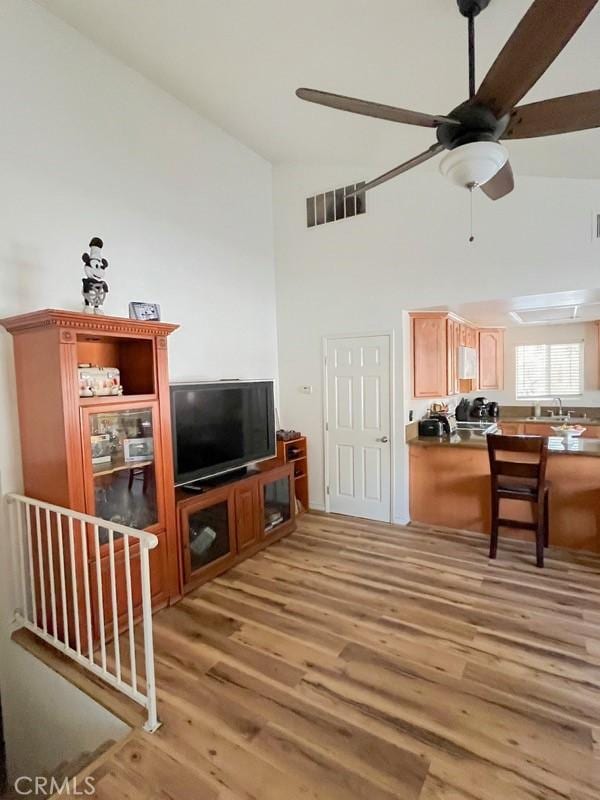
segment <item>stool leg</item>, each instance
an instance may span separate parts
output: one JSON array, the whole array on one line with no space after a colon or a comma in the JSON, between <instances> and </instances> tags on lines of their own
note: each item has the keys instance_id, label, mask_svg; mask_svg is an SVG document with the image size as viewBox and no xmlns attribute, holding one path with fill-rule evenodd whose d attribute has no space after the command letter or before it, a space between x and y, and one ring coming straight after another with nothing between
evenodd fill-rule
<instances>
[{"instance_id":1,"label":"stool leg","mask_svg":"<svg viewBox=\"0 0 600 800\"><path fill-rule=\"evenodd\" d=\"M546 491L544 501L544 546L547 547L549 546L549 493L550 492Z\"/></svg>"},{"instance_id":2,"label":"stool leg","mask_svg":"<svg viewBox=\"0 0 600 800\"><path fill-rule=\"evenodd\" d=\"M544 548L545 534L544 511L544 503L537 505L537 515L536 546L536 550L537 568L543 568L544 564Z\"/></svg>"},{"instance_id":3,"label":"stool leg","mask_svg":"<svg viewBox=\"0 0 600 800\"><path fill-rule=\"evenodd\" d=\"M497 555L498 537L499 499L494 491L492 494L492 505L491 533L489 557L491 559L495 559Z\"/></svg>"}]
</instances>

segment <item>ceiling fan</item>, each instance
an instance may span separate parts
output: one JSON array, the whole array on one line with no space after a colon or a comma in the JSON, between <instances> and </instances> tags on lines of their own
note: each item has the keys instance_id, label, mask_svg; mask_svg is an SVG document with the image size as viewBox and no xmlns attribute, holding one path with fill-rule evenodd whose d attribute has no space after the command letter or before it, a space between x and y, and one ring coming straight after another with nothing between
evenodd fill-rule
<instances>
[{"instance_id":1,"label":"ceiling fan","mask_svg":"<svg viewBox=\"0 0 600 800\"><path fill-rule=\"evenodd\" d=\"M600 89L518 106L517 104L553 62L591 12L599 0L534 0L493 64L477 90L475 84L475 49L474 18L489 5L490 0L457 0L460 13L468 19L469 99L445 115L433 115L301 87L296 93L299 98L333 108L396 122L436 129L437 141L423 152L356 189L353 194L371 189L411 169L445 150L449 151L440 164L440 171L456 183L470 189L480 188L492 201L502 198L514 189L514 179L507 152L500 140L530 138L600 127Z\"/></svg>"}]
</instances>

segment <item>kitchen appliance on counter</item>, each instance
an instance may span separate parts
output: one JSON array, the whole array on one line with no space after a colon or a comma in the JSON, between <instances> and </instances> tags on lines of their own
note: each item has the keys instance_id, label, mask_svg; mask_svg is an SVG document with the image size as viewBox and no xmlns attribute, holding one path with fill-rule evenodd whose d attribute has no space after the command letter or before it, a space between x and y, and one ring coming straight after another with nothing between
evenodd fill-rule
<instances>
[{"instance_id":1,"label":"kitchen appliance on counter","mask_svg":"<svg viewBox=\"0 0 600 800\"><path fill-rule=\"evenodd\" d=\"M418 426L418 433L420 437L433 437L442 438L444 435L444 428L440 419L436 418L427 418L419 420Z\"/></svg>"},{"instance_id":2,"label":"kitchen appliance on counter","mask_svg":"<svg viewBox=\"0 0 600 800\"><path fill-rule=\"evenodd\" d=\"M456 420L459 422L464 422L469 420L470 416L471 402L466 398L462 398L456 407L455 412Z\"/></svg>"},{"instance_id":3,"label":"kitchen appliance on counter","mask_svg":"<svg viewBox=\"0 0 600 800\"><path fill-rule=\"evenodd\" d=\"M486 404L486 417L493 419L497 419L500 411L499 405L496 401L491 401Z\"/></svg>"},{"instance_id":4,"label":"kitchen appliance on counter","mask_svg":"<svg viewBox=\"0 0 600 800\"><path fill-rule=\"evenodd\" d=\"M442 412L443 413L430 414L429 419L438 420L441 422L444 435L451 436L455 434L457 429L456 417L454 413Z\"/></svg>"},{"instance_id":5,"label":"kitchen appliance on counter","mask_svg":"<svg viewBox=\"0 0 600 800\"><path fill-rule=\"evenodd\" d=\"M486 397L476 397L471 406L470 413L471 419L481 419L487 417L487 406L488 402Z\"/></svg>"}]
</instances>

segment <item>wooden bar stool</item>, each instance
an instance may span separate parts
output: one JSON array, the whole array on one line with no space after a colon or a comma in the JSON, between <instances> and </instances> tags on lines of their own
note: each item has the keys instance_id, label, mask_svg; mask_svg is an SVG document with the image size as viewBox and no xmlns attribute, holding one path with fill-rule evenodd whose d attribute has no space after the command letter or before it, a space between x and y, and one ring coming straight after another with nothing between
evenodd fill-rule
<instances>
[{"instance_id":1,"label":"wooden bar stool","mask_svg":"<svg viewBox=\"0 0 600 800\"><path fill-rule=\"evenodd\" d=\"M492 434L487 437L491 476L492 526L489 558L494 559L497 553L499 526L536 531L536 545L537 567L544 567L544 549L549 543L549 499L550 483L545 479L548 451L548 438L539 436L509 436ZM499 512L500 499L524 500L535 506L535 522L519 521L500 517ZM509 454L518 454L519 458L511 460Z\"/></svg>"}]
</instances>

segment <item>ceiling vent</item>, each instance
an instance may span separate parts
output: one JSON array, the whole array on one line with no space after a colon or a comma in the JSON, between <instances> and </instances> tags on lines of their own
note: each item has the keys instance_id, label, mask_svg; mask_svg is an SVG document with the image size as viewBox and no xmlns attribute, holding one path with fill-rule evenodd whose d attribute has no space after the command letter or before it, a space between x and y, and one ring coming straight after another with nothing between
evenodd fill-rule
<instances>
[{"instance_id":1,"label":"ceiling vent","mask_svg":"<svg viewBox=\"0 0 600 800\"><path fill-rule=\"evenodd\" d=\"M578 320L578 305L565 306L523 310L509 312L510 316L518 323L524 325L529 325L554 324L564 322L572 322Z\"/></svg>"},{"instance_id":2,"label":"ceiling vent","mask_svg":"<svg viewBox=\"0 0 600 800\"><path fill-rule=\"evenodd\" d=\"M311 227L332 222L366 213L365 192L347 196L364 186L366 182L362 181L358 183L306 198L307 227Z\"/></svg>"}]
</instances>

